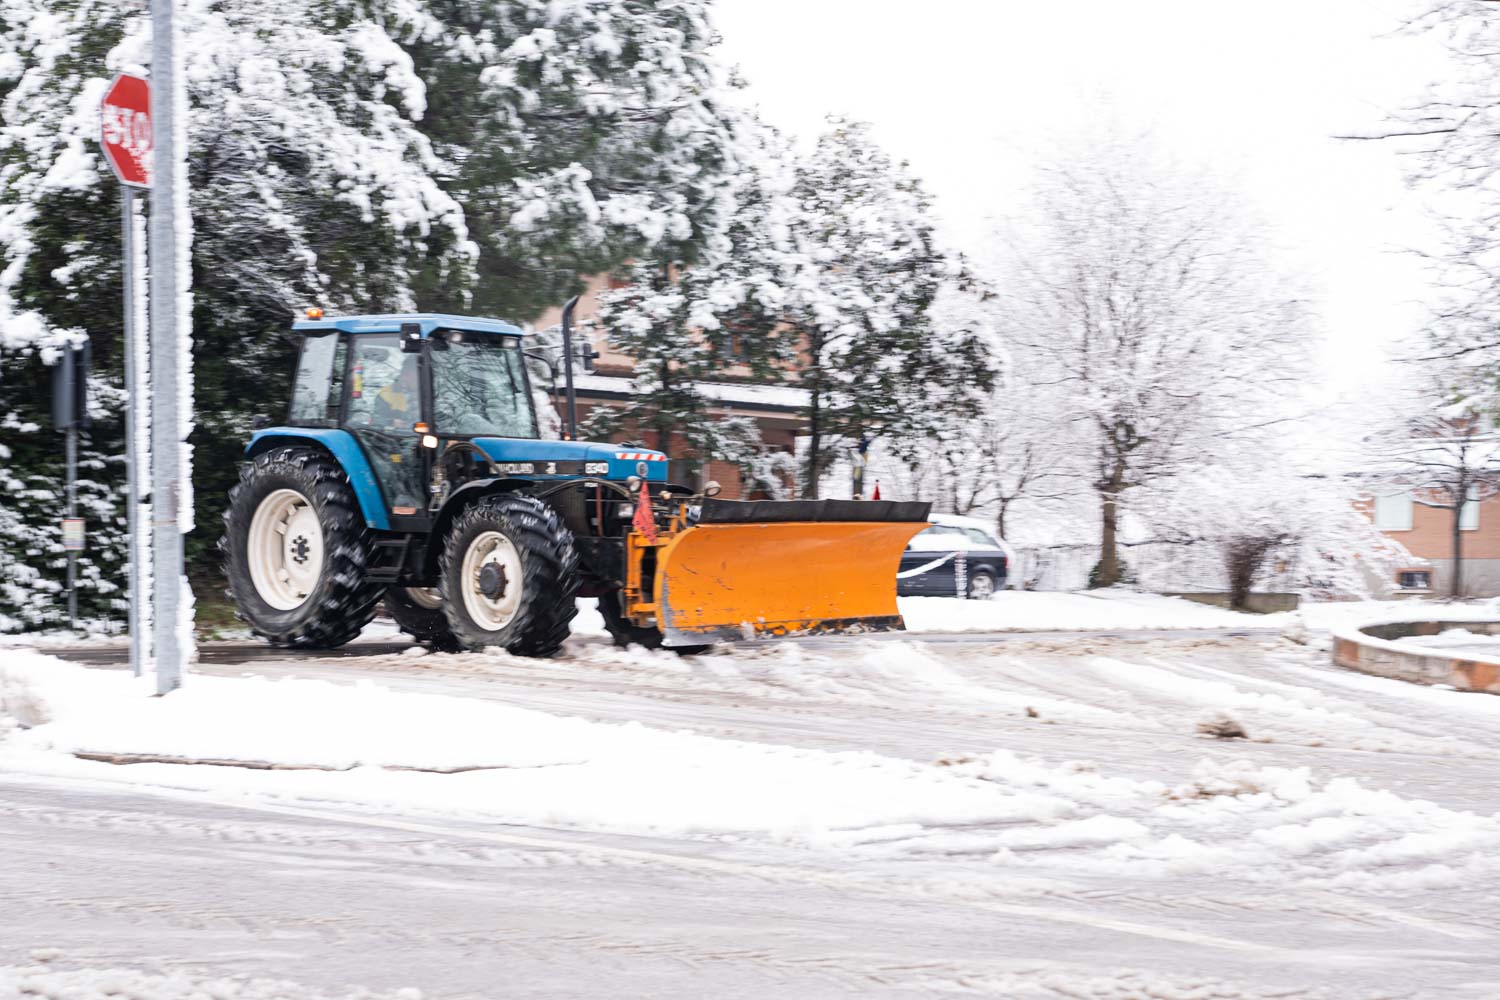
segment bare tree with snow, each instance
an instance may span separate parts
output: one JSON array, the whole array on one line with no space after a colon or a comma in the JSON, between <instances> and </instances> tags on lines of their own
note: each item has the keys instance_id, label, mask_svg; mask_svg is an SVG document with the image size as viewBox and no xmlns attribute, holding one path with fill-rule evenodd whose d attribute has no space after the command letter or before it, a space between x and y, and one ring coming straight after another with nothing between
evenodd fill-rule
<instances>
[{"instance_id":1,"label":"bare tree with snow","mask_svg":"<svg viewBox=\"0 0 1500 1000\"><path fill-rule=\"evenodd\" d=\"M1043 170L1030 223L1011 235L1005 336L1044 361L1050 388L1063 397L1057 420L1083 443L1100 515L1102 555L1093 580L1102 587L1122 582L1119 535L1122 507L1134 491L1209 461L1244 435L1285 419L1281 402L1301 372L1308 329L1305 304L1270 267L1257 226L1239 209L1232 194L1204 176L1177 168L1160 157L1146 141L1097 137Z\"/></svg>"}]
</instances>

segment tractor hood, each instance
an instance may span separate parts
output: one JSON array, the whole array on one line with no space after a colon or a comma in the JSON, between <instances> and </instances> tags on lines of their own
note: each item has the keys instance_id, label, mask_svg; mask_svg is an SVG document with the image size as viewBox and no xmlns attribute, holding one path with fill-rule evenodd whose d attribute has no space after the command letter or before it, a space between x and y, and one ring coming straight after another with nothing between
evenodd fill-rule
<instances>
[{"instance_id":1,"label":"tractor hood","mask_svg":"<svg viewBox=\"0 0 1500 1000\"><path fill-rule=\"evenodd\" d=\"M484 451L503 473L520 477L596 477L619 482L639 473L638 466L644 464L646 468L645 480L662 483L667 477L667 458L662 452L612 444L559 440L537 440L489 437L475 437L473 443Z\"/></svg>"}]
</instances>

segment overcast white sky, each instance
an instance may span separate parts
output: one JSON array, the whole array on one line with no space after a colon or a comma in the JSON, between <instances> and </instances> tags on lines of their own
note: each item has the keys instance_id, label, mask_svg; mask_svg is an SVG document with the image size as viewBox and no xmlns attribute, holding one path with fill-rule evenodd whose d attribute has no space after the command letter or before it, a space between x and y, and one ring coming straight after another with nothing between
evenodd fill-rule
<instances>
[{"instance_id":1,"label":"overcast white sky","mask_svg":"<svg viewBox=\"0 0 1500 1000\"><path fill-rule=\"evenodd\" d=\"M806 141L817 134L830 111L869 121L883 145L912 166L936 196L947 233L962 249L977 249L997 218L1020 211L1031 166L1060 137L1099 117L1104 104L1130 128L1149 127L1158 143L1189 163L1208 166L1238 180L1272 225L1295 266L1322 294L1323 312L1343 389L1374 375L1385 344L1419 326L1428 280L1417 260L1401 249L1430 240L1420 195L1405 188L1403 158L1385 143L1336 141L1334 135L1373 127L1448 68L1435 42L1388 34L1417 0L1257 0L1251 4L1198 0L1029 0L716 0L716 22L724 37L723 54L750 80L749 99L769 121Z\"/></svg>"}]
</instances>

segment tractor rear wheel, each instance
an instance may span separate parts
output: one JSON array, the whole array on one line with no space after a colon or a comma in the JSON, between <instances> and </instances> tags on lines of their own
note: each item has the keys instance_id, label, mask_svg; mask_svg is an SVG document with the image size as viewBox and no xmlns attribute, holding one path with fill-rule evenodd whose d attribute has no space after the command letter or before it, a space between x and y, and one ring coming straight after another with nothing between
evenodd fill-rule
<instances>
[{"instance_id":1,"label":"tractor rear wheel","mask_svg":"<svg viewBox=\"0 0 1500 1000\"><path fill-rule=\"evenodd\" d=\"M446 651L456 650L460 647L443 610L441 593L437 588L391 587L384 595L384 608L402 631L421 643Z\"/></svg>"},{"instance_id":2,"label":"tractor rear wheel","mask_svg":"<svg viewBox=\"0 0 1500 1000\"><path fill-rule=\"evenodd\" d=\"M611 635L616 646L624 647L634 644L650 649L666 648L681 655L697 655L712 648L712 644L664 646L664 637L660 630L653 627L636 625L626 618L620 607L620 594L616 592L601 596L598 600L599 609L607 630Z\"/></svg>"},{"instance_id":3,"label":"tractor rear wheel","mask_svg":"<svg viewBox=\"0 0 1500 1000\"><path fill-rule=\"evenodd\" d=\"M348 480L340 466L324 452L308 447L286 446L263 452L241 469L239 483L230 491L224 534L219 543L232 598L251 630L278 645L323 649L337 647L353 639L374 616L382 588L365 580L371 541Z\"/></svg>"},{"instance_id":4,"label":"tractor rear wheel","mask_svg":"<svg viewBox=\"0 0 1500 1000\"><path fill-rule=\"evenodd\" d=\"M570 633L580 581L572 535L550 507L533 497L519 494L482 497L453 520L442 552L440 582L442 609L457 643L470 650L497 645L516 655L547 657L558 651Z\"/></svg>"}]
</instances>

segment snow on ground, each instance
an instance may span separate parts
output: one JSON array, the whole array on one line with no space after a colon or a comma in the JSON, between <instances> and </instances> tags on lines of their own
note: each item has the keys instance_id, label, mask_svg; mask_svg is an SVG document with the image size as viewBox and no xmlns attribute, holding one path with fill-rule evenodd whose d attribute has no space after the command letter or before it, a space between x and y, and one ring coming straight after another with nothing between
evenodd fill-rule
<instances>
[{"instance_id":1,"label":"snow on ground","mask_svg":"<svg viewBox=\"0 0 1500 1000\"><path fill-rule=\"evenodd\" d=\"M563 686L624 674L667 688L767 695L781 705L831 702L971 718L1000 717L1082 727L1069 757L1041 757L992 740L960 753L914 760L866 750L830 750L724 738L630 722L603 722L516 707L495 700L415 693L372 683L200 676L166 699L148 698L150 687L118 671L87 670L33 652L12 656L0 670L4 706L20 727L0 747L0 769L256 800L328 804L382 812L684 838L753 838L877 859L968 858L998 872L1069 872L1137 878L1202 875L1253 886L1302 885L1385 893L1493 884L1500 861L1487 847L1500 839L1500 818L1415 798L1348 777L1268 762L1248 744L1239 756L1205 759L1183 780L1084 760L1101 736L1130 731L1181 746L1202 724L1227 716L1264 744L1427 755L1428 759L1500 757L1492 741L1475 742L1466 726L1492 727L1494 716L1457 714L1447 734L1405 717L1405 701L1382 705L1313 681L1305 650L1270 654L1255 675L1149 651L1129 661L1080 649L1063 659L994 651L953 655L921 642L856 642L833 649L789 643L691 659L581 639L564 659L537 664L495 653L421 657L423 667L537 671ZM265 770L157 763L122 766L75 759L72 751L262 761L345 770ZM1388 684L1371 689L1399 699L1405 692ZM391 768L473 769L432 774Z\"/></svg>"},{"instance_id":2,"label":"snow on ground","mask_svg":"<svg viewBox=\"0 0 1500 1000\"><path fill-rule=\"evenodd\" d=\"M1453 602L1408 600L1391 601L1304 602L1297 611L1265 615L1238 612L1173 597L1121 588L1073 592L1003 591L986 601L968 601L949 598L907 597L898 602L910 632L951 632L1021 630L1092 630L1242 628L1303 628L1319 632L1384 621L1489 619L1500 617L1500 599Z\"/></svg>"},{"instance_id":3,"label":"snow on ground","mask_svg":"<svg viewBox=\"0 0 1500 1000\"><path fill-rule=\"evenodd\" d=\"M1424 600L1380 601L1306 602L1295 612L1261 615L1231 611L1178 598L1122 588L1095 591L1055 592L1005 590L985 602L933 597L904 597L897 600L909 632L948 632L1167 629L1240 628L1304 628L1320 632L1383 621L1424 619L1453 620L1500 618L1500 599L1453 602ZM69 630L0 635L0 647L40 648L126 645L126 637L117 633L82 636ZM593 598L579 599L579 612L572 625L574 635L603 636L607 633ZM369 624L356 642L390 642L404 639L393 621L380 616ZM247 629L221 632L216 639L253 639Z\"/></svg>"},{"instance_id":4,"label":"snow on ground","mask_svg":"<svg viewBox=\"0 0 1500 1000\"><path fill-rule=\"evenodd\" d=\"M1261 627L1278 627L1280 622L1267 622L1267 617L1230 611L1177 598L1122 589L1071 593L1003 590L987 601L974 601L935 597L905 597L897 601L909 631L915 632L951 632L1021 630L1087 630Z\"/></svg>"},{"instance_id":5,"label":"snow on ground","mask_svg":"<svg viewBox=\"0 0 1500 1000\"><path fill-rule=\"evenodd\" d=\"M166 973L152 973L120 968L58 968L55 963L66 957L59 951L44 948L35 956L37 964L24 966L0 965L0 998L30 998L34 1000L185 1000L346 1000L421 1000L421 991L403 988L386 994L360 989L331 993L287 981L264 978L197 974L179 970Z\"/></svg>"}]
</instances>

